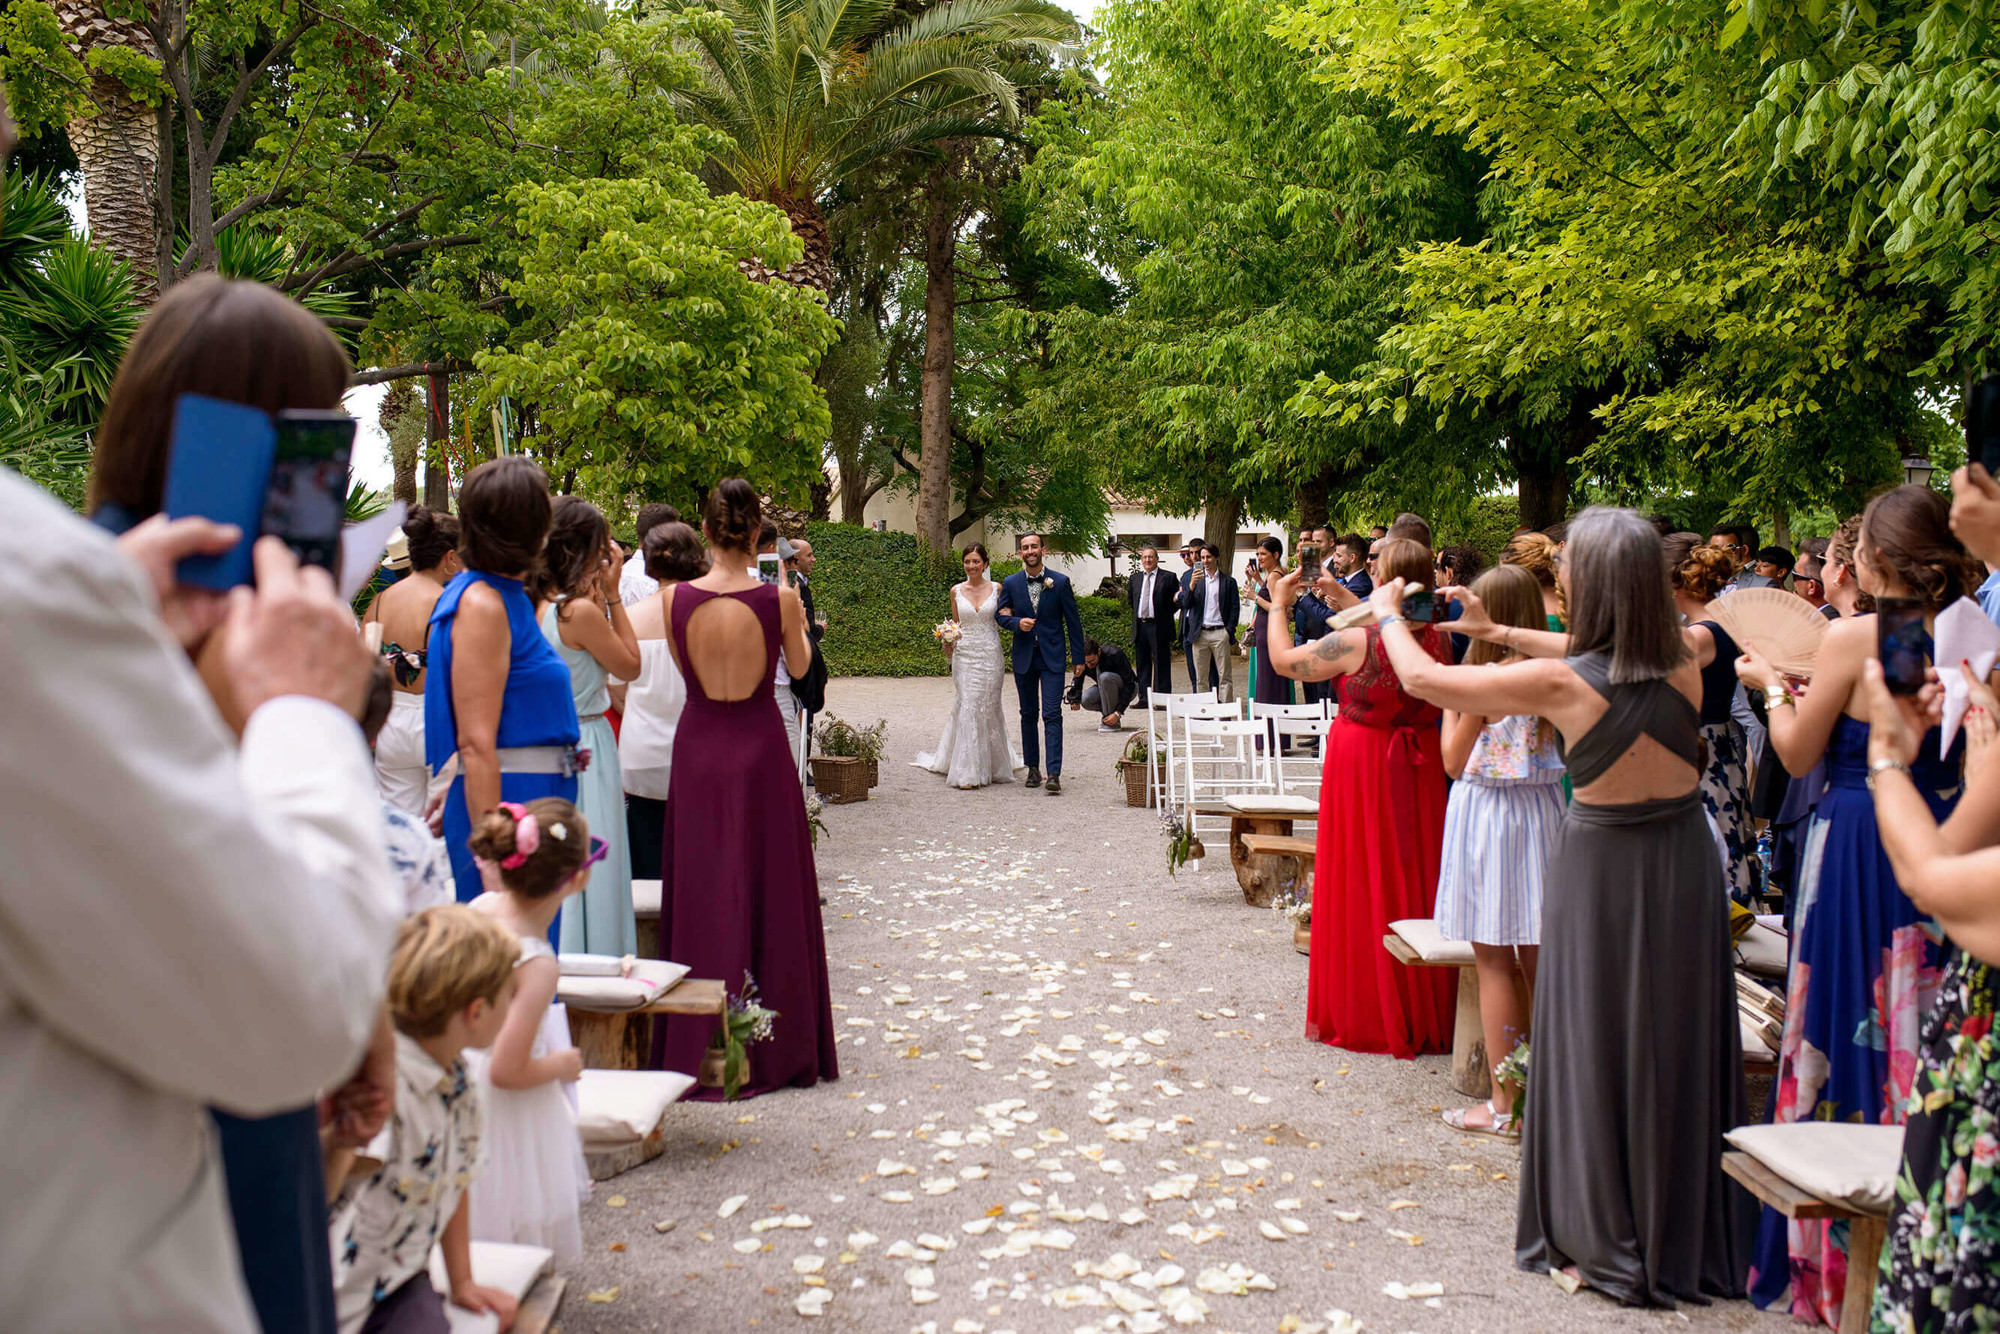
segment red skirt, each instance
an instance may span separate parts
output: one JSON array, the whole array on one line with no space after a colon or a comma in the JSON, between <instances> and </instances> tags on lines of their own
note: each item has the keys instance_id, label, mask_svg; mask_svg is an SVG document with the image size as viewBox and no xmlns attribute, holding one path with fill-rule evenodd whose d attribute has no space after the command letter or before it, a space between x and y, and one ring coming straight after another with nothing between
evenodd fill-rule
<instances>
[{"instance_id":1,"label":"red skirt","mask_svg":"<svg viewBox=\"0 0 2000 1334\"><path fill-rule=\"evenodd\" d=\"M1404 966L1381 943L1391 921L1431 917L1439 874L1447 791L1436 727L1376 729L1336 717L1327 740L1317 840L1306 1036L1351 1051L1389 1054L1402 1058L1451 1050L1457 980L1452 969Z\"/></svg>"}]
</instances>

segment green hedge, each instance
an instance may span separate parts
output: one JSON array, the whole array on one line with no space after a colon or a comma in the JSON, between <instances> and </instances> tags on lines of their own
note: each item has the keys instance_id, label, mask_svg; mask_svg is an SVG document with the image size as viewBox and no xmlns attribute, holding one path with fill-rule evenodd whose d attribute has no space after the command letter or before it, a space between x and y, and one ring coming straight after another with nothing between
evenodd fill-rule
<instances>
[{"instance_id":1,"label":"green hedge","mask_svg":"<svg viewBox=\"0 0 2000 1334\"><path fill-rule=\"evenodd\" d=\"M817 559L812 579L816 611L830 623L822 647L832 676L948 676L949 660L931 635L931 627L947 616L950 588L964 577L961 569L927 557L914 534L875 531L844 523L811 523L806 531ZM1130 617L1123 603L1111 598L1079 597L1078 607L1086 636L1130 650ZM1021 568L1018 560L997 563L991 574L997 579Z\"/></svg>"}]
</instances>

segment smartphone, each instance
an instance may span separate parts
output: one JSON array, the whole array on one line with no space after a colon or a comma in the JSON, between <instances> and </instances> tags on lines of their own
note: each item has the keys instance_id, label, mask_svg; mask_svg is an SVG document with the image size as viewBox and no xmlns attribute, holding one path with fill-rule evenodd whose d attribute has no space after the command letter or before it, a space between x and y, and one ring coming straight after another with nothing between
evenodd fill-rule
<instances>
[{"instance_id":1,"label":"smartphone","mask_svg":"<svg viewBox=\"0 0 2000 1334\"><path fill-rule=\"evenodd\" d=\"M1965 428L1968 461L1980 463L1990 475L2000 479L2000 373L1992 373L1972 385L1968 397Z\"/></svg>"},{"instance_id":2,"label":"smartphone","mask_svg":"<svg viewBox=\"0 0 2000 1334\"><path fill-rule=\"evenodd\" d=\"M302 563L337 572L344 523L350 457L356 430L356 419L338 410L285 410L276 417L273 455L263 502L260 534L282 538Z\"/></svg>"},{"instance_id":3,"label":"smartphone","mask_svg":"<svg viewBox=\"0 0 2000 1334\"><path fill-rule=\"evenodd\" d=\"M1422 623L1432 623L1438 619L1435 598L1431 590L1419 590L1406 595L1402 609L1403 616L1408 621Z\"/></svg>"},{"instance_id":4,"label":"smartphone","mask_svg":"<svg viewBox=\"0 0 2000 1334\"><path fill-rule=\"evenodd\" d=\"M1917 694L1926 682L1926 668L1930 661L1932 642L1924 623L1924 605L1919 601L1907 599L1878 599L1876 610L1878 637L1878 655L1889 691L1895 695L1908 696Z\"/></svg>"},{"instance_id":5,"label":"smartphone","mask_svg":"<svg viewBox=\"0 0 2000 1334\"><path fill-rule=\"evenodd\" d=\"M255 407L190 393L178 397L169 439L169 457L162 507L169 518L198 516L239 527L246 537L233 548L217 555L186 557L176 569L180 583L223 591L252 581L252 548L259 531L275 433L271 417Z\"/></svg>"},{"instance_id":6,"label":"smartphone","mask_svg":"<svg viewBox=\"0 0 2000 1334\"><path fill-rule=\"evenodd\" d=\"M1300 548L1301 581L1309 587L1318 580L1322 571L1322 560L1320 550L1316 545L1307 545Z\"/></svg>"},{"instance_id":7,"label":"smartphone","mask_svg":"<svg viewBox=\"0 0 2000 1334\"><path fill-rule=\"evenodd\" d=\"M783 561L775 551L758 555L757 576L762 583L777 585L780 581Z\"/></svg>"}]
</instances>

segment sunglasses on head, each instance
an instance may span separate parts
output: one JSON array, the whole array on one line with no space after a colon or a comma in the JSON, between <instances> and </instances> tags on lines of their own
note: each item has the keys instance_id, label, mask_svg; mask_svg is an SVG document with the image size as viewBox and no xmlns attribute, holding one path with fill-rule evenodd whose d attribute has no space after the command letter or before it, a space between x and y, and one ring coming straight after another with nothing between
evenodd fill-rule
<instances>
[{"instance_id":1,"label":"sunglasses on head","mask_svg":"<svg viewBox=\"0 0 2000 1334\"><path fill-rule=\"evenodd\" d=\"M590 840L589 851L580 869L588 869L608 857L608 844L606 840L600 837L593 835Z\"/></svg>"}]
</instances>

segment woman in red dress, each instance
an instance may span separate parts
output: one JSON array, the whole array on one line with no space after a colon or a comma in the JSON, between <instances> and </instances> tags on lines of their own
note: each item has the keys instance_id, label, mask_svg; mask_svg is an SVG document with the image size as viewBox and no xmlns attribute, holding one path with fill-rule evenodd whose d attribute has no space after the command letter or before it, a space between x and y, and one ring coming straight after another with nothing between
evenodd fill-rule
<instances>
[{"instance_id":1,"label":"woman in red dress","mask_svg":"<svg viewBox=\"0 0 2000 1334\"><path fill-rule=\"evenodd\" d=\"M1447 791L1440 750L1440 710L1403 692L1373 627L1332 632L1314 643L1269 649L1280 673L1306 682L1333 679L1338 712L1328 737L1321 793L1306 1027L1307 1037L1349 1050L1407 1057L1449 1051L1453 1028L1455 981L1449 970L1406 967L1381 946L1389 922L1431 916L1439 873ZM1433 555L1413 539L1391 539L1378 549L1375 579L1429 584ZM1448 636L1433 624L1415 628L1420 645L1442 664L1453 661ZM1294 573L1273 590L1288 610L1300 591Z\"/></svg>"}]
</instances>

